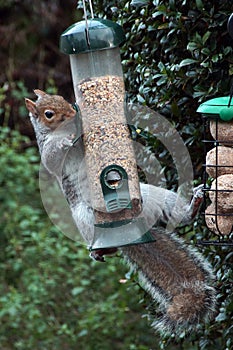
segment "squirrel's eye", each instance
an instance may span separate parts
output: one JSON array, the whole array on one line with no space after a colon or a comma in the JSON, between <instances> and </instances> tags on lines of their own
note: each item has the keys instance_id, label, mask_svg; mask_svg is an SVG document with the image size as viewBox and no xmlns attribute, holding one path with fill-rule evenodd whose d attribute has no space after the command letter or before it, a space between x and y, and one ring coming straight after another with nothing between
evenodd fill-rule
<instances>
[{"instance_id":1,"label":"squirrel's eye","mask_svg":"<svg viewBox=\"0 0 233 350\"><path fill-rule=\"evenodd\" d=\"M47 119L51 119L54 115L55 113L53 111L49 110L45 110L45 112L44 113Z\"/></svg>"}]
</instances>

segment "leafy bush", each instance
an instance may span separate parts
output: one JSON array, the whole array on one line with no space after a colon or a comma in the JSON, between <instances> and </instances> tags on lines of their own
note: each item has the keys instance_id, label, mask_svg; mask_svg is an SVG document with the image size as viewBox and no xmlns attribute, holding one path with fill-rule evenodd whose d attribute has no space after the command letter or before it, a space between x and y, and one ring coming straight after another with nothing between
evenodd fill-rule
<instances>
[{"instance_id":1,"label":"leafy bush","mask_svg":"<svg viewBox=\"0 0 233 350\"><path fill-rule=\"evenodd\" d=\"M96 7L100 15L113 19L124 27L126 35L126 42L122 49L123 68L125 73L126 87L130 100L144 104L158 111L173 121L190 150L196 176L200 175L201 165L203 161L202 144L202 121L196 110L200 103L207 99L229 94L232 76L233 42L227 31L227 22L230 15L233 11L233 4L227 0L211 1L156 0L152 1L146 0L140 1L134 0L132 1L96 1Z\"/></svg>"}]
</instances>

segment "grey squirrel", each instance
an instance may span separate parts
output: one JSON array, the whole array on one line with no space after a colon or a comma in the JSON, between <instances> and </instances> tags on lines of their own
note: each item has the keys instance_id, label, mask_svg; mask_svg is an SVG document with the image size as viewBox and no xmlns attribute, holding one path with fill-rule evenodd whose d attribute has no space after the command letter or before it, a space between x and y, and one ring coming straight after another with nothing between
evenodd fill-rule
<instances>
[{"instance_id":1,"label":"grey squirrel","mask_svg":"<svg viewBox=\"0 0 233 350\"><path fill-rule=\"evenodd\" d=\"M127 262L138 274L141 285L150 295L153 301L159 304L159 316L151 323L155 329L164 334L179 334L185 330L190 331L194 330L200 322L207 321L213 317L216 305L216 293L213 283L214 279L211 267L195 248L189 246L172 232L177 223L187 224L195 216L202 201L202 187L195 188L192 203L188 204L171 191L151 185L140 183L143 206L142 214L151 230L151 234L155 237L155 242L122 247L120 249ZM40 90L33 90L38 98L36 102L26 98L25 103L30 115L30 119L34 128L41 156L42 163L49 172L56 177L61 189L69 204L75 223L86 242L90 242L94 233L94 213L88 196L86 178L84 156L81 139L74 144L76 133L75 117L76 112L71 105L60 96L47 94ZM93 252L92 257L103 262L103 255L115 252L118 248L112 248ZM170 231L154 223L166 223L170 222Z\"/></svg>"}]
</instances>

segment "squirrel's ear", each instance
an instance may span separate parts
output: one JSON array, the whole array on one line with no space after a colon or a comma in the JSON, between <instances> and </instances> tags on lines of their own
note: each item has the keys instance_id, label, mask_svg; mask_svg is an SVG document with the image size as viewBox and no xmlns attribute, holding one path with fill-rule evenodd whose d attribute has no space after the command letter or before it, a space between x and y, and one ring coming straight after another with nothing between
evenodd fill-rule
<instances>
[{"instance_id":1,"label":"squirrel's ear","mask_svg":"<svg viewBox=\"0 0 233 350\"><path fill-rule=\"evenodd\" d=\"M30 113L34 116L37 116L36 103L31 100L27 98L25 98L25 103L26 107Z\"/></svg>"},{"instance_id":2,"label":"squirrel's ear","mask_svg":"<svg viewBox=\"0 0 233 350\"><path fill-rule=\"evenodd\" d=\"M36 94L38 98L40 98L46 95L48 95L43 91L38 89L34 89L36 90L33 90L35 94Z\"/></svg>"}]
</instances>

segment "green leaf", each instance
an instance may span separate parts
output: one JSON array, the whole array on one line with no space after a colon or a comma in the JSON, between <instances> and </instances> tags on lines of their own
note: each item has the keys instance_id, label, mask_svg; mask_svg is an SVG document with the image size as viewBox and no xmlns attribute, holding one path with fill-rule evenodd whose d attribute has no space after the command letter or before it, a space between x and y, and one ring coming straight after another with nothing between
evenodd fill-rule
<instances>
[{"instance_id":1,"label":"green leaf","mask_svg":"<svg viewBox=\"0 0 233 350\"><path fill-rule=\"evenodd\" d=\"M201 54L202 53L207 56L211 55L210 54L210 52L209 48L204 48L201 50Z\"/></svg>"},{"instance_id":2,"label":"green leaf","mask_svg":"<svg viewBox=\"0 0 233 350\"><path fill-rule=\"evenodd\" d=\"M202 10L204 6L202 0L196 0L196 5L199 11L200 10L201 11Z\"/></svg>"},{"instance_id":3,"label":"green leaf","mask_svg":"<svg viewBox=\"0 0 233 350\"><path fill-rule=\"evenodd\" d=\"M188 58L183 60L182 60L179 65L181 67L182 67L193 64L198 62L199 61L192 59Z\"/></svg>"},{"instance_id":4,"label":"green leaf","mask_svg":"<svg viewBox=\"0 0 233 350\"><path fill-rule=\"evenodd\" d=\"M196 42L192 41L188 43L187 48L189 51L193 51L199 48L198 47L198 46Z\"/></svg>"},{"instance_id":5,"label":"green leaf","mask_svg":"<svg viewBox=\"0 0 233 350\"><path fill-rule=\"evenodd\" d=\"M137 7L147 6L149 2L149 0L132 0L130 3L130 5Z\"/></svg>"},{"instance_id":6,"label":"green leaf","mask_svg":"<svg viewBox=\"0 0 233 350\"><path fill-rule=\"evenodd\" d=\"M202 40L203 38L203 43L204 45L209 38L211 34L210 30L209 32L208 30L203 36Z\"/></svg>"}]
</instances>

